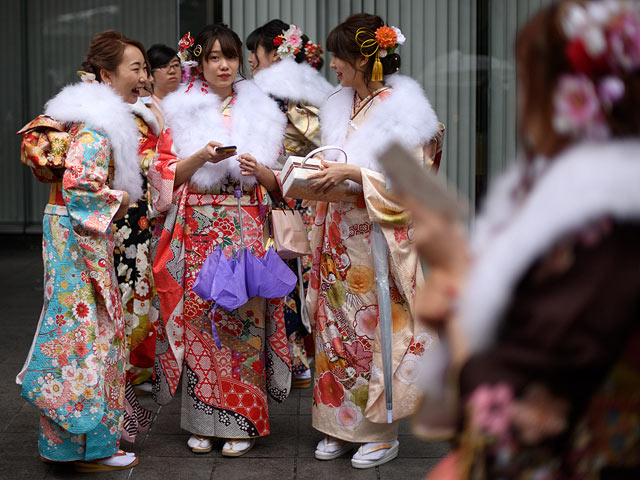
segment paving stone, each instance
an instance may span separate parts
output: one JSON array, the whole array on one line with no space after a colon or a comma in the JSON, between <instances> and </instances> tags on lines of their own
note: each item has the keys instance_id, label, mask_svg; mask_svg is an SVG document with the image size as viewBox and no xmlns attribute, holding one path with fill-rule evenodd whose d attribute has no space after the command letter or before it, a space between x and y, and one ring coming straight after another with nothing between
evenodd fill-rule
<instances>
[{"instance_id":1,"label":"paving stone","mask_svg":"<svg viewBox=\"0 0 640 480\"><path fill-rule=\"evenodd\" d=\"M193 458L197 456L214 456L216 451L219 450L216 443L212 452L207 454L194 454L187 445L187 441L190 436L189 434L177 435L163 435L161 434L155 435L151 433L146 440L141 453L142 457L150 456L155 457L186 457Z\"/></svg>"},{"instance_id":2,"label":"paving stone","mask_svg":"<svg viewBox=\"0 0 640 480\"><path fill-rule=\"evenodd\" d=\"M37 447L38 435L38 430L31 431L33 432L3 433L0 437L0 450L3 458L15 456L26 457L32 457L33 461L38 459L39 455Z\"/></svg>"},{"instance_id":3,"label":"paving stone","mask_svg":"<svg viewBox=\"0 0 640 480\"><path fill-rule=\"evenodd\" d=\"M298 417L294 415L270 415L269 419L270 425L270 430L272 435L287 435L295 439L298 431Z\"/></svg>"},{"instance_id":4,"label":"paving stone","mask_svg":"<svg viewBox=\"0 0 640 480\"><path fill-rule=\"evenodd\" d=\"M296 456L297 452L297 443L295 435L285 435L281 434L277 435L272 434L267 436L256 439L256 445L242 458L292 458Z\"/></svg>"},{"instance_id":5,"label":"paving stone","mask_svg":"<svg viewBox=\"0 0 640 480\"><path fill-rule=\"evenodd\" d=\"M209 455L200 457L191 454L193 458L171 458L169 462L165 457L153 456L141 457L139 463L131 472L131 480L157 480L161 479L170 480L177 479L200 480L207 480L212 477L212 473L215 465L215 458ZM236 477L218 477L216 474L216 478L226 478L230 479ZM93 480L101 480L101 477Z\"/></svg>"},{"instance_id":6,"label":"paving stone","mask_svg":"<svg viewBox=\"0 0 640 480\"><path fill-rule=\"evenodd\" d=\"M399 453L399 457L416 458L441 458L450 452L450 448L448 442L426 442L411 436L399 436L400 446Z\"/></svg>"},{"instance_id":7,"label":"paving stone","mask_svg":"<svg viewBox=\"0 0 640 480\"><path fill-rule=\"evenodd\" d=\"M100 474L92 473L82 473L76 472L73 466L69 465L50 465L46 475L43 479L48 480L123 480L127 480L131 474L130 469L105 472L101 472Z\"/></svg>"},{"instance_id":8,"label":"paving stone","mask_svg":"<svg viewBox=\"0 0 640 480\"><path fill-rule=\"evenodd\" d=\"M220 457L215 460L216 464L214 469L212 478L228 480L243 480L294 479L295 463L295 458L248 458L246 455L239 458Z\"/></svg>"},{"instance_id":9,"label":"paving stone","mask_svg":"<svg viewBox=\"0 0 640 480\"><path fill-rule=\"evenodd\" d=\"M45 478L49 471L49 465L32 456L14 456L3 453L0 463L0 478L4 479L19 480L40 480Z\"/></svg>"},{"instance_id":10,"label":"paving stone","mask_svg":"<svg viewBox=\"0 0 640 480\"><path fill-rule=\"evenodd\" d=\"M350 458L341 458L329 461L320 461L315 459L301 458L297 458L296 478L299 480L368 480L377 478L377 473L375 468L363 470L355 469L351 466ZM401 478L420 478L406 476Z\"/></svg>"},{"instance_id":11,"label":"paving stone","mask_svg":"<svg viewBox=\"0 0 640 480\"><path fill-rule=\"evenodd\" d=\"M397 458L392 461L378 467L380 480L394 480L417 479L423 479L429 471L436 465L439 460L437 459L419 459Z\"/></svg>"},{"instance_id":12,"label":"paving stone","mask_svg":"<svg viewBox=\"0 0 640 480\"><path fill-rule=\"evenodd\" d=\"M268 404L268 410L270 415L292 414L294 415L298 413L298 406L300 397L295 396L293 397L288 397L284 402L280 403L272 402Z\"/></svg>"},{"instance_id":13,"label":"paving stone","mask_svg":"<svg viewBox=\"0 0 640 480\"><path fill-rule=\"evenodd\" d=\"M13 418L6 425L4 429L5 433L12 432L10 433L26 432L30 433L33 432L37 432L39 427L39 422L40 416L37 409L32 405L26 402L23 406Z\"/></svg>"},{"instance_id":14,"label":"paving stone","mask_svg":"<svg viewBox=\"0 0 640 480\"><path fill-rule=\"evenodd\" d=\"M180 414L166 413L162 410L150 428L150 433L153 435L160 434L183 435L189 433L180 427Z\"/></svg>"},{"instance_id":15,"label":"paving stone","mask_svg":"<svg viewBox=\"0 0 640 480\"><path fill-rule=\"evenodd\" d=\"M300 404L299 413L302 415L310 415L312 410L312 398L310 397L300 397Z\"/></svg>"}]
</instances>

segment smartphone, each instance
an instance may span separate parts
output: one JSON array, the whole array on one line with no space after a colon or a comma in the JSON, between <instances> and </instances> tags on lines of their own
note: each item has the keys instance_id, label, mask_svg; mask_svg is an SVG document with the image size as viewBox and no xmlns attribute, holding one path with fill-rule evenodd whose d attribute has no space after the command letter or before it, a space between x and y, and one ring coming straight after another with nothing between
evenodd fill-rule
<instances>
[{"instance_id":1,"label":"smartphone","mask_svg":"<svg viewBox=\"0 0 640 480\"><path fill-rule=\"evenodd\" d=\"M237 147L232 145L230 146L221 146L215 147L215 152L220 153L230 153L236 150L238 148Z\"/></svg>"},{"instance_id":2,"label":"smartphone","mask_svg":"<svg viewBox=\"0 0 640 480\"><path fill-rule=\"evenodd\" d=\"M415 158L405 149L398 144L393 144L378 159L390 181L392 189L412 196L426 207L439 213L458 220L464 220L468 218L470 209L468 203L455 188L437 177L425 167L418 164Z\"/></svg>"}]
</instances>

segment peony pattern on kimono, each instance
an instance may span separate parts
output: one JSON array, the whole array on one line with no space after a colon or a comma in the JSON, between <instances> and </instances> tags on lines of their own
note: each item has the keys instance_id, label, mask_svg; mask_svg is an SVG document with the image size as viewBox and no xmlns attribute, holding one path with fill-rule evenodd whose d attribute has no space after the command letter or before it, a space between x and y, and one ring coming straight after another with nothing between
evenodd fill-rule
<instances>
[{"instance_id":1,"label":"peony pattern on kimono","mask_svg":"<svg viewBox=\"0 0 640 480\"><path fill-rule=\"evenodd\" d=\"M41 429L40 453L48 458L58 460L89 459L109 456L117 450L124 395L124 324L113 264L113 241L111 233L111 222L122 201L123 192L109 189L110 146L104 132L75 123L70 130L72 141L67 156L62 188L63 205L47 205L43 222L43 257L45 265L45 288L43 318L22 387L22 395L40 410L48 426ZM71 448L68 444L73 435L62 435L64 431L76 434L87 434L86 446Z\"/></svg>"}]
</instances>

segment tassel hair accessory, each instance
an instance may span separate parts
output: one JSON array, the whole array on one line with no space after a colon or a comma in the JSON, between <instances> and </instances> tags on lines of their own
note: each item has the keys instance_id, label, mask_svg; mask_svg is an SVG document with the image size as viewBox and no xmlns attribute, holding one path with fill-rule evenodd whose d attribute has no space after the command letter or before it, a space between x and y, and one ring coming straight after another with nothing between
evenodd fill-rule
<instances>
[{"instance_id":1,"label":"tassel hair accessory","mask_svg":"<svg viewBox=\"0 0 640 480\"><path fill-rule=\"evenodd\" d=\"M406 39L398 27L381 26L374 32L365 28L360 28L356 31L355 40L360 49L361 54L367 58L375 56L372 72L371 81L379 82L383 80L383 67L380 59L385 57L390 54L393 54L398 46L404 44Z\"/></svg>"}]
</instances>

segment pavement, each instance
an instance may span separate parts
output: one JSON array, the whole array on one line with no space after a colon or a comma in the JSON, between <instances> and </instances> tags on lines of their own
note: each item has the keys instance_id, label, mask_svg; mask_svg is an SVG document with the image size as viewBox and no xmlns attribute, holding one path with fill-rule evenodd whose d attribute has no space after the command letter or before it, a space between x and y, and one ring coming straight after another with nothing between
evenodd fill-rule
<instances>
[{"instance_id":1,"label":"pavement","mask_svg":"<svg viewBox=\"0 0 640 480\"><path fill-rule=\"evenodd\" d=\"M106 480L180 479L197 480L217 479L226 480L309 479L313 480L334 479L421 479L448 451L448 444L441 442L424 442L411 435L410 421L403 421L400 428L400 448L398 458L387 464L369 470L357 470L351 467L349 454L333 461L321 462L313 457L315 446L324 436L311 427L311 388L293 390L289 398L281 404L270 405L271 435L260 439L249 453L239 458L225 458L220 455L221 441L216 442L213 452L202 455L193 454L186 444L189 434L180 428L180 400L179 395L167 406L158 407L149 396L141 398L142 406L154 412L154 422L146 433L139 435L135 445L123 444L123 448L139 454L139 465L132 469L105 473L80 474L68 467L45 464L39 460L37 449L38 411L20 397L20 390L14 380L28 352L40 312L42 299L42 264L39 239L25 238L0 241L0 431L0 480L78 479L87 478Z\"/></svg>"}]
</instances>

